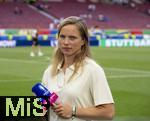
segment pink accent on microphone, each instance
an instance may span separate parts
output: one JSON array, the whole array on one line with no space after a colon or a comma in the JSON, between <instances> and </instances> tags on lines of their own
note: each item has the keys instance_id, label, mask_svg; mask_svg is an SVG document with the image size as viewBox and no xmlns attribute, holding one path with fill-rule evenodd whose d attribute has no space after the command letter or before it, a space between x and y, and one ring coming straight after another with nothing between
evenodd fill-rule
<instances>
[{"instance_id":1,"label":"pink accent on microphone","mask_svg":"<svg viewBox=\"0 0 150 121\"><path fill-rule=\"evenodd\" d=\"M55 104L55 103L58 97L58 95L57 94L53 92L50 97L49 99L51 107L52 106Z\"/></svg>"}]
</instances>

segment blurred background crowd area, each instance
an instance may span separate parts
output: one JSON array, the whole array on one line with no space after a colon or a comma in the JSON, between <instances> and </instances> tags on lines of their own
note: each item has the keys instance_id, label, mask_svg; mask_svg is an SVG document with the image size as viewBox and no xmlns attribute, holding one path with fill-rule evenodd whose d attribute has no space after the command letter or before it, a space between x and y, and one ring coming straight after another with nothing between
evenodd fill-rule
<instances>
[{"instance_id":1,"label":"blurred background crowd area","mask_svg":"<svg viewBox=\"0 0 150 121\"><path fill-rule=\"evenodd\" d=\"M143 45L149 45L150 35L150 0L0 0L0 40L16 40L18 46L23 45L31 45L32 38L37 31L38 33L38 40L44 41L42 45L49 45L49 41L52 42L56 40L57 34L57 27L60 21L69 16L79 16L85 20L88 26L90 35L90 40L93 40L90 45L102 45L104 39L104 43L108 39L119 40L123 39L129 41L125 43L129 43L132 40L137 40ZM21 45L18 41L22 40ZM4 44L5 46L5 42L1 42ZM137 45L140 46L140 44ZM145 40L143 41L140 40Z\"/></svg>"},{"instance_id":2,"label":"blurred background crowd area","mask_svg":"<svg viewBox=\"0 0 150 121\"><path fill-rule=\"evenodd\" d=\"M89 28L93 28L93 27L97 26L101 29L112 29L110 28L119 29L149 29L150 27L150 0L0 0L0 28L32 28L37 29L46 28L51 29L56 28L58 23L64 18L70 16L79 16L83 18L87 23Z\"/></svg>"}]
</instances>

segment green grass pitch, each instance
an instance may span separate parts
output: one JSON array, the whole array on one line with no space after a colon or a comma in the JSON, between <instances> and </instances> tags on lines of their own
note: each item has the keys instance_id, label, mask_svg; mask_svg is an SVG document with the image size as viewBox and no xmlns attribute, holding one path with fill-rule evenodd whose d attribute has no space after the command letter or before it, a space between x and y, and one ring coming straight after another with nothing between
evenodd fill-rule
<instances>
[{"instance_id":1,"label":"green grass pitch","mask_svg":"<svg viewBox=\"0 0 150 121\"><path fill-rule=\"evenodd\" d=\"M93 58L104 68L115 102L116 111L116 115L113 121L150 121L150 47L134 48L111 48L91 47ZM32 86L37 82L41 82L42 76L45 69L46 69L50 62L53 51L52 47L43 47L42 50L44 52L44 56L40 57L30 57L29 54L32 48L28 47L18 47L14 48L0 48L0 96L28 96L33 95L31 91Z\"/></svg>"}]
</instances>

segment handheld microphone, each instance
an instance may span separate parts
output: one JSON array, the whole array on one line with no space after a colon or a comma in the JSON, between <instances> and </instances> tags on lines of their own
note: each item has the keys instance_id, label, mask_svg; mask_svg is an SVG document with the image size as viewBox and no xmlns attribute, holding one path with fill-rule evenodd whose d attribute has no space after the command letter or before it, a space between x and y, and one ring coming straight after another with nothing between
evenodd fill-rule
<instances>
[{"instance_id":1,"label":"handheld microphone","mask_svg":"<svg viewBox=\"0 0 150 121\"><path fill-rule=\"evenodd\" d=\"M58 95L55 93L54 92L52 93L45 87L40 83L35 84L32 88L32 92L38 97L41 97L41 101L42 105L46 106L47 107L51 106L55 106L56 100L58 99ZM46 100L46 104L45 102Z\"/></svg>"},{"instance_id":2,"label":"handheld microphone","mask_svg":"<svg viewBox=\"0 0 150 121\"><path fill-rule=\"evenodd\" d=\"M39 83L35 84L32 88L32 92L35 93L36 96L49 96L47 97L51 96L51 94L48 89L41 84L42 83Z\"/></svg>"}]
</instances>

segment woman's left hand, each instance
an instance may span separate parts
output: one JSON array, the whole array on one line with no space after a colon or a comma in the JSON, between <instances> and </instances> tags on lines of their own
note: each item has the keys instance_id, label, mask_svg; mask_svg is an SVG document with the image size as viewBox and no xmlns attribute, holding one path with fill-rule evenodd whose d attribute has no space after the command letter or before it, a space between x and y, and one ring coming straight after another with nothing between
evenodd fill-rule
<instances>
[{"instance_id":1,"label":"woman's left hand","mask_svg":"<svg viewBox=\"0 0 150 121\"><path fill-rule=\"evenodd\" d=\"M69 104L65 104L60 103L56 104L53 108L54 112L60 117L66 119L68 119L72 117L72 108Z\"/></svg>"}]
</instances>

